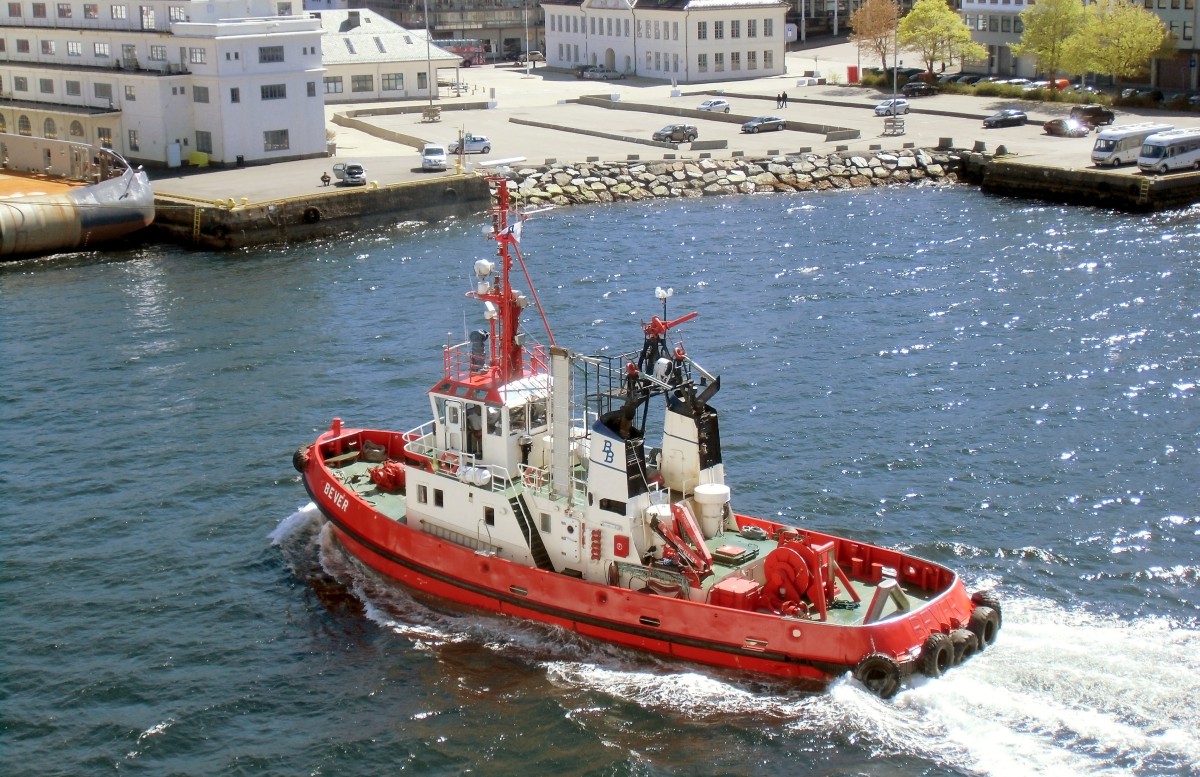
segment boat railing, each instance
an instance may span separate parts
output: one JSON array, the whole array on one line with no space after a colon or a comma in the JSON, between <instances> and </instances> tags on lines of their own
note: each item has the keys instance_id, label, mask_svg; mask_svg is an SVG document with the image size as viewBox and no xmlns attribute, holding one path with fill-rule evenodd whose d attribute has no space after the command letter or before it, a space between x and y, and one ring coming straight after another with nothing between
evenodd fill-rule
<instances>
[{"instance_id":1,"label":"boat railing","mask_svg":"<svg viewBox=\"0 0 1200 777\"><path fill-rule=\"evenodd\" d=\"M409 442L405 444L404 450L407 454L432 461L437 450L435 444L435 422L431 420L407 432L404 436Z\"/></svg>"},{"instance_id":2,"label":"boat railing","mask_svg":"<svg viewBox=\"0 0 1200 777\"><path fill-rule=\"evenodd\" d=\"M445 346L444 351L444 374L446 378L459 382L467 382L473 377L489 371L494 365L492 356L483 338ZM547 350L543 344L526 344L522 349L522 357L525 365L521 374L546 374L548 370Z\"/></svg>"}]
</instances>

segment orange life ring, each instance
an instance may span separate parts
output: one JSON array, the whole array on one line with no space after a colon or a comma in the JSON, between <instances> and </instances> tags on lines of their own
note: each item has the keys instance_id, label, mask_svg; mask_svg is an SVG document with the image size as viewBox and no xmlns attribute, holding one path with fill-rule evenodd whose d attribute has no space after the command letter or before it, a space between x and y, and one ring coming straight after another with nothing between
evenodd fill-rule
<instances>
[{"instance_id":1,"label":"orange life ring","mask_svg":"<svg viewBox=\"0 0 1200 777\"><path fill-rule=\"evenodd\" d=\"M534 489L543 487L544 481L544 470L528 466L523 469L522 478L524 485L528 488Z\"/></svg>"},{"instance_id":2,"label":"orange life ring","mask_svg":"<svg viewBox=\"0 0 1200 777\"><path fill-rule=\"evenodd\" d=\"M458 455L448 451L443 453L440 459L440 466L446 469L451 475L455 475L458 470L460 462Z\"/></svg>"}]
</instances>

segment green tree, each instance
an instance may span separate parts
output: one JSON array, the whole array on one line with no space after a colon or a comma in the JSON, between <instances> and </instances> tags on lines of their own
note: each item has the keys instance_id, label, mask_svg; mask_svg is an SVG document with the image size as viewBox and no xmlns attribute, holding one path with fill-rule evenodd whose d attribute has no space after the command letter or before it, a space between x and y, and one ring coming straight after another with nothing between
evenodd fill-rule
<instances>
[{"instance_id":1,"label":"green tree","mask_svg":"<svg viewBox=\"0 0 1200 777\"><path fill-rule=\"evenodd\" d=\"M865 48L880 57L882 68L887 69L887 54L892 50L900 15L899 4L893 0L868 0L851 14L849 22L852 29L849 40L857 45L861 51Z\"/></svg>"},{"instance_id":2,"label":"green tree","mask_svg":"<svg viewBox=\"0 0 1200 777\"><path fill-rule=\"evenodd\" d=\"M1170 57L1175 49L1174 40L1159 17L1141 5L1123 0L1108 0L1088 7L1086 23L1077 34L1081 40L1077 50L1081 59L1085 59L1088 70L1109 75L1116 79L1131 79L1146 72L1152 57Z\"/></svg>"},{"instance_id":3,"label":"green tree","mask_svg":"<svg viewBox=\"0 0 1200 777\"><path fill-rule=\"evenodd\" d=\"M1024 28L1020 42L1011 46L1012 52L1017 56L1034 58L1037 63L1037 71L1043 73L1051 80L1055 79L1060 71L1075 73L1086 72L1086 68L1077 70L1079 63L1074 61L1077 49L1067 42L1084 27L1087 11L1080 0L1040 0L1037 4L1026 9L1020 15Z\"/></svg>"},{"instance_id":4,"label":"green tree","mask_svg":"<svg viewBox=\"0 0 1200 777\"><path fill-rule=\"evenodd\" d=\"M956 56L965 60L983 59L987 54L986 48L972 40L971 32L961 17L943 0L917 0L909 14L900 22L898 34L901 48L918 53L928 70L932 72L935 62L948 60Z\"/></svg>"}]
</instances>

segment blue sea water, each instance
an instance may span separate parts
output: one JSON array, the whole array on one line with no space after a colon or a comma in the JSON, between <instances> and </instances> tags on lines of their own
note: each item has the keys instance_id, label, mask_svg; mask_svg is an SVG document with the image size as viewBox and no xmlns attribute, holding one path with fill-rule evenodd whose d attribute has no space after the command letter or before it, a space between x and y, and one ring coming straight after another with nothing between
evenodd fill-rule
<instances>
[{"instance_id":1,"label":"blue sea water","mask_svg":"<svg viewBox=\"0 0 1200 777\"><path fill-rule=\"evenodd\" d=\"M582 352L640 346L640 322L662 312L653 289L673 287L668 314L701 313L682 329L691 355L721 377L722 438L736 507L907 549L957 568L972 589L995 589L1005 600L999 643L966 665L882 702L846 678L820 693L610 648L551 629L431 606L364 573L332 543L290 465L291 452L341 416L347 423L410 429L429 414L424 392L440 375L442 345L479 323L467 292L472 263L493 250L475 222L397 227L317 243L220 255L153 246L109 254L83 254L0 266L0 406L4 537L0 570L0 773L7 775L902 775L1200 775L1200 443L1200 210L1138 216L993 198L959 186L708 199L550 210L529 220L521 244L557 342ZM531 308L527 327L547 339Z\"/></svg>"}]
</instances>

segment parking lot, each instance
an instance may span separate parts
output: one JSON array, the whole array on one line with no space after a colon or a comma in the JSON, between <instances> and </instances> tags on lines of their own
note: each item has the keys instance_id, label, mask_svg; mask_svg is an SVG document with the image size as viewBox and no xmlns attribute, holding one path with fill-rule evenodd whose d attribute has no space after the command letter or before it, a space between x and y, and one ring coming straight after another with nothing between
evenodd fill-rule
<instances>
[{"instance_id":1,"label":"parking lot","mask_svg":"<svg viewBox=\"0 0 1200 777\"><path fill-rule=\"evenodd\" d=\"M725 148L702 152L716 158L794 153L804 148L826 153L842 146L867 155L873 148L934 147L949 139L957 148L995 150L1001 146L1030 162L1068 168L1089 168L1094 135L1081 138L1051 137L1042 133L1041 122L1067 115L1070 105L961 95L912 97L903 135L884 135L884 121L872 109L890 93L841 85L802 86L801 68L812 56L788 54L789 75L678 88L661 81L639 78L602 82L576 79L572 73L513 65L492 65L460 69L454 76L468 88L439 98L442 121L422 122L421 112L363 117L373 125L424 141L448 144L462 132L487 135L493 143L487 160L521 158L536 166L552 159L562 163L664 158L697 159L702 153L683 142L676 151L650 142L652 133L669 123L695 124L701 141L725 140ZM154 176L156 190L200 196L245 198L256 201L303 194L320 186L320 176L336 161L358 160L366 167L368 180L383 184L444 174L421 171L419 144L403 145L333 124L338 159L311 159L262 167L210 171L162 171ZM790 129L753 135L740 132L741 123L758 115L779 115L790 121L859 130L858 139L826 141L825 134ZM1162 111L1118 111L1117 123L1164 119L1186 127L1200 125L1200 118ZM1005 107L1022 107L1030 116L1026 126L983 129L982 117ZM729 114L695 113L696 106L713 94L727 98L732 106ZM573 102L582 96L612 97L617 105L646 107L636 110L618 110ZM328 114L387 106L343 104L326 106ZM776 108L776 94L788 92L788 108ZM456 106L488 102L495 107L456 110ZM627 139L591 136L578 130L592 130ZM837 65L821 53L821 62L832 68ZM468 168L484 160L477 156L470 157Z\"/></svg>"}]
</instances>

